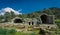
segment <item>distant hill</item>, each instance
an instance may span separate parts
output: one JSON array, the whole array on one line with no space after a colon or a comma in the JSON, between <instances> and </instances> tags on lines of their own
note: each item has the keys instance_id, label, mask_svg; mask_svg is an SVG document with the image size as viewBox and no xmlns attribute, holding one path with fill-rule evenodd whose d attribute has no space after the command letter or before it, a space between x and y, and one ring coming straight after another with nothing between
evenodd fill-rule
<instances>
[{"instance_id":1,"label":"distant hill","mask_svg":"<svg viewBox=\"0 0 60 35\"><path fill-rule=\"evenodd\" d=\"M52 7L47 9L45 8L41 11L37 11L30 14L26 14L25 16L27 16L29 18L36 18L40 16L40 14L45 13L47 13L49 15L55 15L56 18L60 19L60 8L54 7Z\"/></svg>"},{"instance_id":2,"label":"distant hill","mask_svg":"<svg viewBox=\"0 0 60 35\"><path fill-rule=\"evenodd\" d=\"M50 7L52 8L45 8L42 10L36 11L32 13L28 14L24 14L20 15L22 14L16 15L15 14L13 11L9 12L7 12L3 15L0 15L0 22L4 22L3 21L5 22L12 21L10 20L16 17L19 17L24 19L25 18L37 18L38 19L41 14L44 13L48 14L49 15L55 15L56 20L57 19L60 19L60 8L54 7Z\"/></svg>"}]
</instances>

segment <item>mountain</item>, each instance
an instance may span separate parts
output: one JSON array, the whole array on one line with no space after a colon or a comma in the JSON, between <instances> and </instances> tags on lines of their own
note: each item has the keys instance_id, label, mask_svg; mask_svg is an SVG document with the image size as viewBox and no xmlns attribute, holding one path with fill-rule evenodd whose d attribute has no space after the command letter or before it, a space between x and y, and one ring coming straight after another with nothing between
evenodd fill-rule
<instances>
[{"instance_id":1,"label":"mountain","mask_svg":"<svg viewBox=\"0 0 60 35\"><path fill-rule=\"evenodd\" d=\"M60 8L56 7L53 7L49 8L45 8L42 10L36 11L30 14L27 14L27 17L31 18L35 18L39 17L42 13L45 13L49 15L55 15L55 18L60 19Z\"/></svg>"},{"instance_id":2,"label":"mountain","mask_svg":"<svg viewBox=\"0 0 60 35\"><path fill-rule=\"evenodd\" d=\"M0 11L0 15L4 15L5 12L11 12L11 11L15 13L16 15L21 14L23 13L20 13L20 12L13 9L14 8L7 7L6 8L2 8ZM20 11L21 11L21 10L20 9Z\"/></svg>"}]
</instances>

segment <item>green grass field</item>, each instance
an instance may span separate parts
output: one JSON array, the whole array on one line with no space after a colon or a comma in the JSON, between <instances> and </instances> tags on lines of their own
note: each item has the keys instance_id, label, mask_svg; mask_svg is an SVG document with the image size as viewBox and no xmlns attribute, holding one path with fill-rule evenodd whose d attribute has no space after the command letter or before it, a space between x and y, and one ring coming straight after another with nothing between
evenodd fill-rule
<instances>
[{"instance_id":1,"label":"green grass field","mask_svg":"<svg viewBox=\"0 0 60 35\"><path fill-rule=\"evenodd\" d=\"M58 20L55 20L56 25L57 23L58 28L56 34L56 35L60 35L60 19L56 19Z\"/></svg>"}]
</instances>

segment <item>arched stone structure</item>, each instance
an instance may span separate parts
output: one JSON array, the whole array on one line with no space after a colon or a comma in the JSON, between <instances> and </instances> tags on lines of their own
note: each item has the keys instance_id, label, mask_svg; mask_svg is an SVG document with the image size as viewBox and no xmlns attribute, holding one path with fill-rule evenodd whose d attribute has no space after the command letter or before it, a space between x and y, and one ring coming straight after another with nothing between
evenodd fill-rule
<instances>
[{"instance_id":1,"label":"arched stone structure","mask_svg":"<svg viewBox=\"0 0 60 35\"><path fill-rule=\"evenodd\" d=\"M13 21L11 22L16 23L23 23L23 22L22 18L17 17L11 20Z\"/></svg>"},{"instance_id":2,"label":"arched stone structure","mask_svg":"<svg viewBox=\"0 0 60 35\"><path fill-rule=\"evenodd\" d=\"M15 18L14 23L22 23L23 22L22 19L16 19Z\"/></svg>"},{"instance_id":3,"label":"arched stone structure","mask_svg":"<svg viewBox=\"0 0 60 35\"><path fill-rule=\"evenodd\" d=\"M40 17L42 25L43 24L54 24L55 23L54 20L54 15L48 15L44 13L44 15L43 13Z\"/></svg>"},{"instance_id":4,"label":"arched stone structure","mask_svg":"<svg viewBox=\"0 0 60 35\"><path fill-rule=\"evenodd\" d=\"M48 15L46 14L42 14L40 17L43 24L47 24L48 22Z\"/></svg>"}]
</instances>

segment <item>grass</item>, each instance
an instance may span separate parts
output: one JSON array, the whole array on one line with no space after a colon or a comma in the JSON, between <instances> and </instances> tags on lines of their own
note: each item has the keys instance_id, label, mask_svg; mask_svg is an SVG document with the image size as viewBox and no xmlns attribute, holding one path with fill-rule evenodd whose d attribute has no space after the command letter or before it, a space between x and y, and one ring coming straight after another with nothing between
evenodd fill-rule
<instances>
[{"instance_id":1,"label":"grass","mask_svg":"<svg viewBox=\"0 0 60 35\"><path fill-rule=\"evenodd\" d=\"M0 35L39 35L37 33L33 32L32 33L26 32L27 33L23 32L18 32L14 29L10 29L0 28Z\"/></svg>"},{"instance_id":2,"label":"grass","mask_svg":"<svg viewBox=\"0 0 60 35\"><path fill-rule=\"evenodd\" d=\"M56 23L60 23L60 19L56 19L55 21Z\"/></svg>"},{"instance_id":3,"label":"grass","mask_svg":"<svg viewBox=\"0 0 60 35\"><path fill-rule=\"evenodd\" d=\"M16 32L16 34L14 35L38 35L35 33L28 33L20 32Z\"/></svg>"},{"instance_id":4,"label":"grass","mask_svg":"<svg viewBox=\"0 0 60 35\"><path fill-rule=\"evenodd\" d=\"M56 19L55 22L60 29L60 19Z\"/></svg>"},{"instance_id":5,"label":"grass","mask_svg":"<svg viewBox=\"0 0 60 35\"><path fill-rule=\"evenodd\" d=\"M56 33L58 35L60 35L60 19L56 19L55 22L59 28Z\"/></svg>"}]
</instances>

